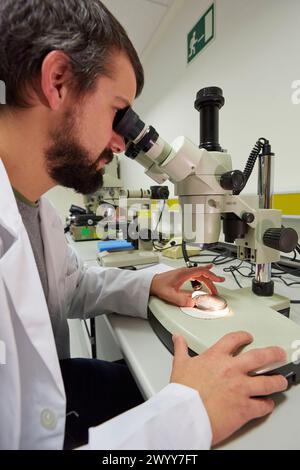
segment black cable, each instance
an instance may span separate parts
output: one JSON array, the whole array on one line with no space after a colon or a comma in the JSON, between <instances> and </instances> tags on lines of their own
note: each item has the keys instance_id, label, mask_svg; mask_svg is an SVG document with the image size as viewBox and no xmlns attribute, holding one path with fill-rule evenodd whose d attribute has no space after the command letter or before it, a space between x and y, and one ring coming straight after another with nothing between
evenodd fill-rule
<instances>
[{"instance_id":1,"label":"black cable","mask_svg":"<svg viewBox=\"0 0 300 470\"><path fill-rule=\"evenodd\" d=\"M166 202L166 200L164 200L162 209L161 210L158 220L158 221L153 233L155 237L159 225L162 218L163 213L165 208ZM155 244L153 239L152 237L152 242L153 248L157 251L163 251L160 248L160 247L155 246Z\"/></svg>"},{"instance_id":2,"label":"black cable","mask_svg":"<svg viewBox=\"0 0 300 470\"><path fill-rule=\"evenodd\" d=\"M186 247L186 242L184 239L182 242L182 251L184 260L187 267L192 267L192 266L196 267L197 265L195 262L193 265L189 258Z\"/></svg>"},{"instance_id":3,"label":"black cable","mask_svg":"<svg viewBox=\"0 0 300 470\"><path fill-rule=\"evenodd\" d=\"M185 260L187 264L192 262L195 267L202 264L212 263L216 265L220 265L225 264L231 261L236 259L237 258L231 256L231 252L227 249L225 248L224 252L216 255L217 254L211 253L201 253L197 255L188 256L187 251L186 252L186 256ZM212 257L214 258L211 260L199 261L191 261L192 258L197 258L200 257Z\"/></svg>"},{"instance_id":4,"label":"black cable","mask_svg":"<svg viewBox=\"0 0 300 470\"><path fill-rule=\"evenodd\" d=\"M217 266L222 265L234 260L236 258L228 258L228 260L225 256L221 262L221 260L217 261L217 257L218 259L220 256L220 255L204 254L201 254L197 255L189 257L189 260L194 257L198 257L202 256L203 257L208 257L213 256L215 257L211 260L199 261L192 261L195 267L199 265L212 264L216 265Z\"/></svg>"},{"instance_id":5,"label":"black cable","mask_svg":"<svg viewBox=\"0 0 300 470\"><path fill-rule=\"evenodd\" d=\"M180 247L182 247L182 244L177 244L171 245L168 247L163 248L155 246L153 241L153 245L156 251L162 252L171 248Z\"/></svg>"},{"instance_id":6,"label":"black cable","mask_svg":"<svg viewBox=\"0 0 300 470\"><path fill-rule=\"evenodd\" d=\"M92 340L92 337L88 328L87 324L87 320L85 319L83 319L84 324L86 331L87 334L90 341Z\"/></svg>"},{"instance_id":7,"label":"black cable","mask_svg":"<svg viewBox=\"0 0 300 470\"><path fill-rule=\"evenodd\" d=\"M224 272L227 273L231 273L235 281L240 288L242 288L242 286L236 277L236 272L243 277L248 278L253 278L255 273L252 265L250 263L250 266L243 266L241 265L245 262L242 260L239 265L232 265L223 269ZM241 270L243 269L248 269L251 271L247 274L243 274Z\"/></svg>"},{"instance_id":8,"label":"black cable","mask_svg":"<svg viewBox=\"0 0 300 470\"><path fill-rule=\"evenodd\" d=\"M276 269L286 274L290 274L296 277L300 277L300 268L292 268L284 267L277 264L279 263L272 263L272 268Z\"/></svg>"},{"instance_id":9,"label":"black cable","mask_svg":"<svg viewBox=\"0 0 300 470\"><path fill-rule=\"evenodd\" d=\"M290 282L290 283L285 280L281 275L272 275L271 278L274 279L278 279L280 280L288 287L295 285L300 285L300 282L298 281Z\"/></svg>"},{"instance_id":10,"label":"black cable","mask_svg":"<svg viewBox=\"0 0 300 470\"><path fill-rule=\"evenodd\" d=\"M225 261L227 257L228 256L224 256L227 251L228 254L228 250L225 250L224 254L220 254L216 255L213 252L212 254L206 253L201 253L197 255L194 255L190 257L188 256L187 247L186 249L187 244L184 240L182 243L182 250L184 259L187 267L197 267L198 265L205 264L214 264L218 265L227 263L228 262L232 259L228 259L227 261L217 262L215 261L221 256ZM196 257L206 257L213 256L213 260L209 261L210 260L200 261L191 261L191 258ZM195 290L201 289L202 284L198 281L194 280L190 282L192 286Z\"/></svg>"},{"instance_id":11,"label":"black cable","mask_svg":"<svg viewBox=\"0 0 300 470\"><path fill-rule=\"evenodd\" d=\"M239 190L233 191L234 196L235 195L239 195L240 193L245 187L251 175L258 157L264 145L269 143L269 141L268 140L264 138L260 138L256 143L251 152L249 156L245 167L243 172L244 176L244 182L243 186Z\"/></svg>"},{"instance_id":12,"label":"black cable","mask_svg":"<svg viewBox=\"0 0 300 470\"><path fill-rule=\"evenodd\" d=\"M222 269L226 273L230 273L233 277L235 281L239 288L243 288L243 287L237 278L236 273L245 278L252 279L255 275L254 265L248 261L243 260L237 265L232 265ZM225 250L224 255L223 253L216 256L211 262L216 265L226 264L228 262L237 258L228 257L227 261L225 253L229 250ZM274 273L271 277L275 279L278 279L284 283L288 287L295 285L300 285L300 282L294 281L290 283L283 278L281 274ZM277 266L275 262L273 267L283 273L286 273L284 268ZM196 267L199 264L206 264L210 261L198 261L193 263ZM300 300L294 299L296 300L290 300L290 304L300 304ZM188 263L192 263L190 260L193 256L189 257L185 249ZM249 274L245 274L241 271L244 269L250 270ZM202 256L213 256L209 254L200 254L193 257ZM226 261L214 262L221 257ZM289 271L287 274L292 274L299 269ZM243 263L249 263L250 266L243 266ZM296 277L300 277L300 275L296 275ZM183 244L185 245L185 241Z\"/></svg>"},{"instance_id":13,"label":"black cable","mask_svg":"<svg viewBox=\"0 0 300 470\"><path fill-rule=\"evenodd\" d=\"M235 270L232 270L230 271L235 281L240 288L242 288L242 286L237 279L235 274L234 271Z\"/></svg>"},{"instance_id":14,"label":"black cable","mask_svg":"<svg viewBox=\"0 0 300 470\"><path fill-rule=\"evenodd\" d=\"M276 269L274 270L280 271L280 273L287 274L291 275L295 277L300 277L300 268L289 268L283 267L279 265L276 263L272 263L272 270ZM274 279L278 279L282 282L288 287L290 287L296 285L300 285L300 282L298 281L287 282L283 277L282 274L280 274L272 272L271 274L271 278ZM292 261L295 261L298 252L300 254L299 244L298 243L294 251L294 257ZM291 304L300 304L300 300L295 299L290 301Z\"/></svg>"},{"instance_id":15,"label":"black cable","mask_svg":"<svg viewBox=\"0 0 300 470\"><path fill-rule=\"evenodd\" d=\"M231 257L227 256L224 256L220 254L221 255L216 256L212 263L216 265L216 266L226 264L231 261L235 260L236 258ZM217 259L221 257L221 260L219 260Z\"/></svg>"},{"instance_id":16,"label":"black cable","mask_svg":"<svg viewBox=\"0 0 300 470\"><path fill-rule=\"evenodd\" d=\"M240 275L247 278L253 278L255 273L253 266L250 262L250 267L246 266L242 266L242 265L244 261L240 261L242 262L237 266L233 265L223 269L224 273L231 273L237 285L241 288L243 287L238 280L235 273L236 272ZM285 280L280 274L273 274L271 277L274 279L278 279L283 282L286 286L290 287L294 285L300 285L300 282L296 282L294 281L290 283ZM250 273L246 275L241 272L241 269L246 269L250 269ZM300 300L296 299L290 301L291 304L300 304Z\"/></svg>"}]
</instances>

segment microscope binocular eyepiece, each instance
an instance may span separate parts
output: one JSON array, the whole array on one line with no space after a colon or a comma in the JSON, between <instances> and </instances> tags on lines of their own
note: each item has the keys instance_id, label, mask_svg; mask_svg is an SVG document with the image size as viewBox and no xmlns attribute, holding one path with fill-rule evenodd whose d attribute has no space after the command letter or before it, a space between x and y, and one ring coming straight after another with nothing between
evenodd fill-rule
<instances>
[{"instance_id":1,"label":"microscope binocular eyepiece","mask_svg":"<svg viewBox=\"0 0 300 470\"><path fill-rule=\"evenodd\" d=\"M159 184L163 183L168 179L168 175L161 167L162 163L166 160L172 151L172 147L160 137L156 130L151 126L144 123L131 107L126 108L118 111L113 122L113 130L125 139L126 146L125 155L139 163L146 169L145 174L151 178Z\"/></svg>"},{"instance_id":2,"label":"microscope binocular eyepiece","mask_svg":"<svg viewBox=\"0 0 300 470\"><path fill-rule=\"evenodd\" d=\"M130 106L126 108L118 111L113 124L113 130L124 138L126 143L126 148L125 155L132 159L136 158L140 152L147 153L157 141L159 137L159 135L155 129L151 126L146 125L133 110Z\"/></svg>"},{"instance_id":3,"label":"microscope binocular eyepiece","mask_svg":"<svg viewBox=\"0 0 300 470\"><path fill-rule=\"evenodd\" d=\"M131 107L127 107L118 111L114 120L113 127L114 131L125 138L128 141L134 141L138 137L145 127L145 124L133 110Z\"/></svg>"}]
</instances>

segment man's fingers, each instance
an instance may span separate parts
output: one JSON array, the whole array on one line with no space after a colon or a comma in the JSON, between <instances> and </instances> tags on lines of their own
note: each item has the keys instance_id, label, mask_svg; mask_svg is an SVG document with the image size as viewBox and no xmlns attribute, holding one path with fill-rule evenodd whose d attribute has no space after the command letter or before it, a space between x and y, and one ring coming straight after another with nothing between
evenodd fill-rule
<instances>
[{"instance_id":1,"label":"man's fingers","mask_svg":"<svg viewBox=\"0 0 300 470\"><path fill-rule=\"evenodd\" d=\"M192 291L179 290L179 291L172 292L172 297L169 302L180 307L194 307L195 303L195 302L192 297Z\"/></svg>"},{"instance_id":2,"label":"man's fingers","mask_svg":"<svg viewBox=\"0 0 300 470\"><path fill-rule=\"evenodd\" d=\"M215 266L214 265L213 263L208 263L210 264L204 265L201 267L204 269L211 269Z\"/></svg>"},{"instance_id":3,"label":"man's fingers","mask_svg":"<svg viewBox=\"0 0 300 470\"><path fill-rule=\"evenodd\" d=\"M218 276L209 270L214 266L212 265L208 265L204 267L184 268L182 268L178 270L177 275L178 279L183 282L186 280L199 278L200 276L204 276L209 278L213 281L218 282L222 282L225 278L221 276Z\"/></svg>"},{"instance_id":4,"label":"man's fingers","mask_svg":"<svg viewBox=\"0 0 300 470\"><path fill-rule=\"evenodd\" d=\"M254 349L244 353L238 357L239 363L244 372L251 372L263 367L267 366L271 364L279 363L283 362L286 358L286 353L282 348L278 347L270 347L266 348Z\"/></svg>"},{"instance_id":5,"label":"man's fingers","mask_svg":"<svg viewBox=\"0 0 300 470\"><path fill-rule=\"evenodd\" d=\"M263 396L272 395L270 394L281 392L287 389L288 385L288 381L285 377L281 375L267 376L261 375L263 376L249 377L249 382L250 396L254 397L258 396L262 397Z\"/></svg>"},{"instance_id":6,"label":"man's fingers","mask_svg":"<svg viewBox=\"0 0 300 470\"><path fill-rule=\"evenodd\" d=\"M225 278L221 276L219 276L214 273L210 271L203 271L199 273L199 277L198 276L196 277L195 275L195 279L199 279L200 276L201 277L206 278L212 280L210 281L219 282L224 282Z\"/></svg>"},{"instance_id":7,"label":"man's fingers","mask_svg":"<svg viewBox=\"0 0 300 470\"><path fill-rule=\"evenodd\" d=\"M188 348L185 340L182 336L178 335L173 335L172 340L173 340L174 348L174 362L176 363L184 361L188 357Z\"/></svg>"},{"instance_id":8,"label":"man's fingers","mask_svg":"<svg viewBox=\"0 0 300 470\"><path fill-rule=\"evenodd\" d=\"M228 334L224 336L212 347L220 352L224 353L233 354L237 352L239 348L246 345L251 343L253 341L253 337L250 333L243 331L239 331L237 332L233 332Z\"/></svg>"},{"instance_id":9,"label":"man's fingers","mask_svg":"<svg viewBox=\"0 0 300 470\"><path fill-rule=\"evenodd\" d=\"M263 417L271 413L274 409L275 405L274 401L270 398L253 398L251 401L251 405L249 408L250 419L258 418Z\"/></svg>"},{"instance_id":10,"label":"man's fingers","mask_svg":"<svg viewBox=\"0 0 300 470\"><path fill-rule=\"evenodd\" d=\"M202 276L197 279L197 280L201 282L206 285L206 286L209 290L212 295L216 295L218 292L216 287L211 280L205 277Z\"/></svg>"},{"instance_id":11,"label":"man's fingers","mask_svg":"<svg viewBox=\"0 0 300 470\"><path fill-rule=\"evenodd\" d=\"M217 289L213 286L212 282L222 282L226 279L224 277L218 276L213 273L207 269L206 269L202 268L182 268L176 272L176 280L174 284L173 283L174 287L178 289L185 282L189 280L197 280L205 283L213 292L215 294L217 293Z\"/></svg>"},{"instance_id":12,"label":"man's fingers","mask_svg":"<svg viewBox=\"0 0 300 470\"><path fill-rule=\"evenodd\" d=\"M192 297L192 291L181 290L175 289L168 289L164 294L163 299L171 304L175 305L179 307L193 307L195 303Z\"/></svg>"}]
</instances>

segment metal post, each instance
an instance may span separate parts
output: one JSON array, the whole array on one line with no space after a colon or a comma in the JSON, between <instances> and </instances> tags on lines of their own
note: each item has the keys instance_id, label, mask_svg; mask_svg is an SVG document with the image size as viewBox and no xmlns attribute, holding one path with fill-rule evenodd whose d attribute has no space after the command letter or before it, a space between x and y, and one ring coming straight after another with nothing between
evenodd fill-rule
<instances>
[{"instance_id":1,"label":"metal post","mask_svg":"<svg viewBox=\"0 0 300 470\"><path fill-rule=\"evenodd\" d=\"M274 161L273 163L274 154L272 153L268 144L264 146L264 150L267 150L266 154L263 153L259 158L258 184L259 206L262 209L268 209L272 208L272 204L274 184ZM263 264L257 264L256 266L255 279L256 283L261 284L267 285L272 283L271 278L271 263L267 263ZM270 289L266 289L267 294L263 294L264 288L261 295L270 295Z\"/></svg>"}]
</instances>

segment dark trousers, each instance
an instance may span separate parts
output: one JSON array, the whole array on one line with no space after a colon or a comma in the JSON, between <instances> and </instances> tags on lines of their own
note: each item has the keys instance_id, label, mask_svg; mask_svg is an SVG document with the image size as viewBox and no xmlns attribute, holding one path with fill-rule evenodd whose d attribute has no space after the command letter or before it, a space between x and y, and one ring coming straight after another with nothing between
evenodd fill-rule
<instances>
[{"instance_id":1,"label":"dark trousers","mask_svg":"<svg viewBox=\"0 0 300 470\"><path fill-rule=\"evenodd\" d=\"M64 449L71 449L87 443L88 441L88 431L89 427L98 425L140 404L144 401L142 396L136 385L128 368L125 364L107 362L94 359L67 359L60 361L60 365L65 388L67 403L67 413L65 435Z\"/></svg>"}]
</instances>

